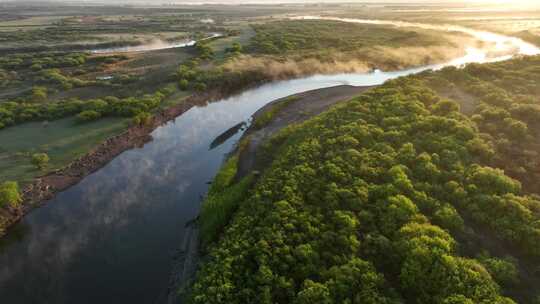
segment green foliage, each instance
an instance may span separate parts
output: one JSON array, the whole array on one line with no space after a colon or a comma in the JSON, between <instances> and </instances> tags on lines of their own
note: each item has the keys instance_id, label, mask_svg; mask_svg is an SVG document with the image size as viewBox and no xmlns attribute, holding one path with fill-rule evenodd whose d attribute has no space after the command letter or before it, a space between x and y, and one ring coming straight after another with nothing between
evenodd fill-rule
<instances>
[{"instance_id":1,"label":"green foliage","mask_svg":"<svg viewBox=\"0 0 540 304\"><path fill-rule=\"evenodd\" d=\"M80 123L90 122L93 121L98 120L101 116L102 115L98 112L93 110L87 110L83 111L76 116L76 120Z\"/></svg>"},{"instance_id":2,"label":"green foliage","mask_svg":"<svg viewBox=\"0 0 540 304\"><path fill-rule=\"evenodd\" d=\"M240 203L244 200L252 180L251 176L246 177L237 183L233 184L233 180L237 171L237 167L238 157L231 157L226 163L215 178L210 189L207 198L203 201L200 217L200 221L201 241L204 246L208 246L211 242L215 241L234 213L237 209Z\"/></svg>"},{"instance_id":3,"label":"green foliage","mask_svg":"<svg viewBox=\"0 0 540 304\"><path fill-rule=\"evenodd\" d=\"M201 92L206 90L207 89L207 85L206 84L202 82L199 82L195 84L194 87L195 90Z\"/></svg>"},{"instance_id":4,"label":"green foliage","mask_svg":"<svg viewBox=\"0 0 540 304\"><path fill-rule=\"evenodd\" d=\"M109 116L118 117L132 117L144 112L150 112L159 107L166 97L174 92L168 89L162 90L150 95L145 95L137 98L132 97L121 99L111 96L100 99L94 99L83 101L75 99L60 102L40 104L7 102L0 103L0 129L19 124L32 121L48 121L55 120L76 115L79 122L89 122L100 118Z\"/></svg>"},{"instance_id":5,"label":"green foliage","mask_svg":"<svg viewBox=\"0 0 540 304\"><path fill-rule=\"evenodd\" d=\"M474 190L478 190L482 193L486 193L502 195L510 193L517 194L521 191L521 184L517 181L510 178L504 174L504 171L487 167L473 166L471 171L469 174L468 179L471 185L471 190L474 184Z\"/></svg>"},{"instance_id":6,"label":"green foliage","mask_svg":"<svg viewBox=\"0 0 540 304\"><path fill-rule=\"evenodd\" d=\"M82 124L75 121L75 116L65 119L50 121L46 124L39 122L31 122L8 128L0 131L0 181L10 180L17 181L21 185L31 182L35 176L43 173L36 170L30 161L31 155L37 151L46 151L51 160L48 169L52 170L62 168L79 158L111 136L117 135L126 128L126 119L113 117L108 117L92 122Z\"/></svg>"},{"instance_id":7,"label":"green foliage","mask_svg":"<svg viewBox=\"0 0 540 304\"><path fill-rule=\"evenodd\" d=\"M488 254L484 253L478 257L479 262L484 266L498 283L504 286L511 286L518 283L518 271L516 266L516 262L511 258L502 258L504 259L490 257Z\"/></svg>"},{"instance_id":8,"label":"green foliage","mask_svg":"<svg viewBox=\"0 0 540 304\"><path fill-rule=\"evenodd\" d=\"M57 52L39 52L37 53L16 53L0 57L0 68L4 68L12 70L18 70L28 68L30 68L35 71L39 71L43 69L56 68L77 67L87 62L88 54L84 53L76 53L71 52L67 53Z\"/></svg>"},{"instance_id":9,"label":"green foliage","mask_svg":"<svg viewBox=\"0 0 540 304\"><path fill-rule=\"evenodd\" d=\"M188 90L189 86L189 81L186 79L181 79L179 82L179 88L184 91Z\"/></svg>"},{"instance_id":10,"label":"green foliage","mask_svg":"<svg viewBox=\"0 0 540 304\"><path fill-rule=\"evenodd\" d=\"M451 233L460 233L466 228L461 214L468 214L473 222L485 225L497 236L515 244L532 254L537 254L540 237L534 227L540 216L534 199L521 196L520 184L495 169L476 165L468 147L469 142L480 142L474 123L458 113L454 103L442 102L420 81L410 77L391 81L298 126L285 129L267 144L273 155L271 163L240 204L216 243L209 248L209 257L200 270L192 291L191 303L363 303L514 303L501 295L498 285L483 265L476 260L459 256L456 250L457 244Z\"/></svg>"},{"instance_id":11,"label":"green foliage","mask_svg":"<svg viewBox=\"0 0 540 304\"><path fill-rule=\"evenodd\" d=\"M37 80L41 83L53 85L57 87L61 88L65 90L69 90L75 87L81 87L91 84L77 78L74 78L64 75L60 69L54 69L50 69L42 70Z\"/></svg>"},{"instance_id":12,"label":"green foliage","mask_svg":"<svg viewBox=\"0 0 540 304\"><path fill-rule=\"evenodd\" d=\"M19 187L17 182L8 181L0 184L0 207L9 206L15 208L19 206L22 201L22 198L20 192Z\"/></svg>"},{"instance_id":13,"label":"green foliage","mask_svg":"<svg viewBox=\"0 0 540 304\"><path fill-rule=\"evenodd\" d=\"M538 67L540 60L540 56L529 56L508 61L488 64L471 64L463 69L448 68L436 73L430 72L416 77L425 81L428 85L441 92L454 88L448 93L453 94L453 90L461 92L458 96L465 94L470 96L462 100L454 100L472 109L471 118L482 135L482 139L472 142L468 146L473 154L485 165L502 169L509 175L519 179L526 191L539 193L540 185L540 174L537 169L538 152L540 148L540 105L538 101L540 74Z\"/></svg>"},{"instance_id":14,"label":"green foliage","mask_svg":"<svg viewBox=\"0 0 540 304\"><path fill-rule=\"evenodd\" d=\"M255 118L252 126L256 129L260 129L264 127L270 123L274 118L278 114L285 108L292 103L298 101L298 97L293 96L279 101L273 105Z\"/></svg>"},{"instance_id":15,"label":"green foliage","mask_svg":"<svg viewBox=\"0 0 540 304\"><path fill-rule=\"evenodd\" d=\"M202 41L198 41L196 45L196 48L199 54L199 58L203 59L204 60L209 60L213 58L214 57L214 53L212 48L206 43Z\"/></svg>"},{"instance_id":16,"label":"green foliage","mask_svg":"<svg viewBox=\"0 0 540 304\"><path fill-rule=\"evenodd\" d=\"M31 98L33 102L43 102L47 100L47 88L45 87L33 87L32 90L32 94Z\"/></svg>"},{"instance_id":17,"label":"green foliage","mask_svg":"<svg viewBox=\"0 0 540 304\"><path fill-rule=\"evenodd\" d=\"M50 160L49 156L45 153L34 153L31 158L31 162L36 168L40 170L44 170L47 166Z\"/></svg>"},{"instance_id":18,"label":"green foliage","mask_svg":"<svg viewBox=\"0 0 540 304\"><path fill-rule=\"evenodd\" d=\"M376 25L346 23L337 21L307 20L285 20L252 25L256 33L247 49L253 53L279 55L290 53L301 54L312 52L319 54L319 58L329 56L329 50L340 52L352 52L375 45L382 46L431 45L439 44L443 41L440 38L413 31L409 31Z\"/></svg>"},{"instance_id":19,"label":"green foliage","mask_svg":"<svg viewBox=\"0 0 540 304\"><path fill-rule=\"evenodd\" d=\"M152 114L147 112L141 112L132 118L132 124L139 126L149 126L152 121Z\"/></svg>"},{"instance_id":20,"label":"green foliage","mask_svg":"<svg viewBox=\"0 0 540 304\"><path fill-rule=\"evenodd\" d=\"M232 57L240 55L243 51L243 47L240 43L236 42L234 42L231 47L227 48L226 51L227 54Z\"/></svg>"}]
</instances>

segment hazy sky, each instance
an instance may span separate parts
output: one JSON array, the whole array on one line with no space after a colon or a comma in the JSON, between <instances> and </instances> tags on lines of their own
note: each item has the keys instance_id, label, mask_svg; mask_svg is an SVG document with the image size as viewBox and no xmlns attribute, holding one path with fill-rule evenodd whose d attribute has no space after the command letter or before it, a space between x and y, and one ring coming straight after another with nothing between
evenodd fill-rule
<instances>
[{"instance_id":1,"label":"hazy sky","mask_svg":"<svg viewBox=\"0 0 540 304\"><path fill-rule=\"evenodd\" d=\"M331 2L338 3L342 2L373 3L420 3L465 3L504 4L536 4L540 2L540 0L411 0L335 0L130 0L135 2L145 2L150 3L155 2L164 3L162 2L177 3L256 3L312 3ZM52 0L59 2L104 2L108 3L121 2L131 2L128 0ZM0 0L0 2L17 2L20 0Z\"/></svg>"},{"instance_id":2,"label":"hazy sky","mask_svg":"<svg viewBox=\"0 0 540 304\"><path fill-rule=\"evenodd\" d=\"M154 4L173 3L198 4L209 3L230 4L255 3L266 3L270 4L283 3L319 3L323 2L328 3L341 3L345 2L352 3L393 3L400 4L423 3L431 3L435 4L439 3L452 4L510 4L515 7L521 7L540 6L540 0L26 0L32 2L30 1L42 2L46 1L59 2L84 3L84 2L91 3L95 2L111 4L132 2L137 3ZM5 2L16 3L26 1L24 0L0 0L0 3Z\"/></svg>"}]
</instances>

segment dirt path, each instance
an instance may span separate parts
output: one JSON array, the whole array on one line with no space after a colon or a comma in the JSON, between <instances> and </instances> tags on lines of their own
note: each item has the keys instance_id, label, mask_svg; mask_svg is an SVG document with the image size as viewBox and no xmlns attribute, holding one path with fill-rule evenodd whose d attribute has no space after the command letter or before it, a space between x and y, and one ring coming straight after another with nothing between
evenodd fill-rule
<instances>
[{"instance_id":1,"label":"dirt path","mask_svg":"<svg viewBox=\"0 0 540 304\"><path fill-rule=\"evenodd\" d=\"M305 92L274 101L262 108L253 115L254 121L272 109L277 104L285 101L292 97L299 98L288 104L278 112L271 122L262 128L257 130L252 126L246 132L243 136L243 138L249 137L249 142L246 148L241 151L238 167L237 178L241 178L250 172L257 169L256 166L257 153L259 146L274 134L290 124L302 122L325 111L331 106L340 102L348 100L353 97L373 87L358 87L346 85L314 90Z\"/></svg>"}]
</instances>

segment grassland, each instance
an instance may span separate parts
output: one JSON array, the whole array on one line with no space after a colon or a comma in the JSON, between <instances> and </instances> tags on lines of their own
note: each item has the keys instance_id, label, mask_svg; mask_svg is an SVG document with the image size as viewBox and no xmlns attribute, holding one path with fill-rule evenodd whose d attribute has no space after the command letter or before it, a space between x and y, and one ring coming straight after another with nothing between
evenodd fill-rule
<instances>
[{"instance_id":1,"label":"grassland","mask_svg":"<svg viewBox=\"0 0 540 304\"><path fill-rule=\"evenodd\" d=\"M36 175L45 173L31 164L31 155L35 153L47 153L51 159L48 170L66 166L75 159L83 155L109 137L117 134L125 129L128 121L121 118L108 118L84 124L77 123L73 117L51 122L46 125L40 122L33 122L9 128L0 132L0 140L2 144L0 148L0 180L5 181L9 180L16 181L23 185L33 180Z\"/></svg>"}]
</instances>

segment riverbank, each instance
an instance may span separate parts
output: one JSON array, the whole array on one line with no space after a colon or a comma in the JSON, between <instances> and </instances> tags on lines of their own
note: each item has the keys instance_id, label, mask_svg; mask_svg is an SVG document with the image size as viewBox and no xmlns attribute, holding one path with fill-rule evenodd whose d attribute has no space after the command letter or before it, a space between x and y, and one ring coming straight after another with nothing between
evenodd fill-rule
<instances>
[{"instance_id":1,"label":"riverbank","mask_svg":"<svg viewBox=\"0 0 540 304\"><path fill-rule=\"evenodd\" d=\"M234 157L238 154L237 169L234 178L233 184L252 173L255 177L259 175L255 172L264 170L264 163L259 162L260 150L265 141L284 128L293 124L301 123L326 111L333 106L346 101L376 86L362 86L341 85L327 88L311 90L289 96L272 101L261 108L253 114L253 121L238 142L237 149L228 157ZM201 234L199 222L204 219L198 218L187 224L182 245L175 256L175 260L169 283L169 289L167 303L178 303L181 298L189 293L189 289L198 269L198 263L204 255L204 244L201 244ZM256 122L265 121L264 125ZM267 113L272 113L270 118Z\"/></svg>"},{"instance_id":2,"label":"riverbank","mask_svg":"<svg viewBox=\"0 0 540 304\"><path fill-rule=\"evenodd\" d=\"M151 122L145 126L131 126L123 132L108 139L81 157L75 160L65 167L46 174L37 178L21 190L22 202L21 207L15 208L9 207L0 209L0 215L3 220L0 224L0 238L4 236L11 227L34 209L41 206L56 196L56 194L67 189L76 184L89 175L103 167L124 151L139 147L152 140L150 134L158 127L176 118L196 105L201 105L208 102L232 95L248 88L259 86L271 80L253 76L249 82L241 81L235 81L225 86L216 88L205 93L196 94L189 97L184 101L161 111L154 115ZM310 108L317 108L316 102ZM308 96L310 92L299 94ZM264 107L261 111L268 108Z\"/></svg>"},{"instance_id":3,"label":"riverbank","mask_svg":"<svg viewBox=\"0 0 540 304\"><path fill-rule=\"evenodd\" d=\"M75 160L65 167L36 178L33 182L23 188L21 192L22 198L22 205L18 208L12 208L0 209L0 214L5 222L0 223L0 232L7 230L35 208L41 206L60 192L76 184L86 177L104 166L124 151L139 147L152 140L151 134L155 129L172 120L195 106L221 98L224 94L217 88L206 93L196 94L186 98L183 102L160 111L153 116L151 122L145 126L133 125L123 132L109 138L83 156Z\"/></svg>"},{"instance_id":4,"label":"riverbank","mask_svg":"<svg viewBox=\"0 0 540 304\"><path fill-rule=\"evenodd\" d=\"M348 100L375 86L361 86L341 85L333 87L313 90L290 96L271 102L256 112L253 116L253 123L243 135L241 141L245 141L239 152L239 158L237 175L235 179L238 180L245 176L254 170L262 170L257 163L258 152L261 145L272 136L287 126L305 121L327 110L334 105ZM262 125L256 122L263 120L267 120L269 113L274 114Z\"/></svg>"}]
</instances>

